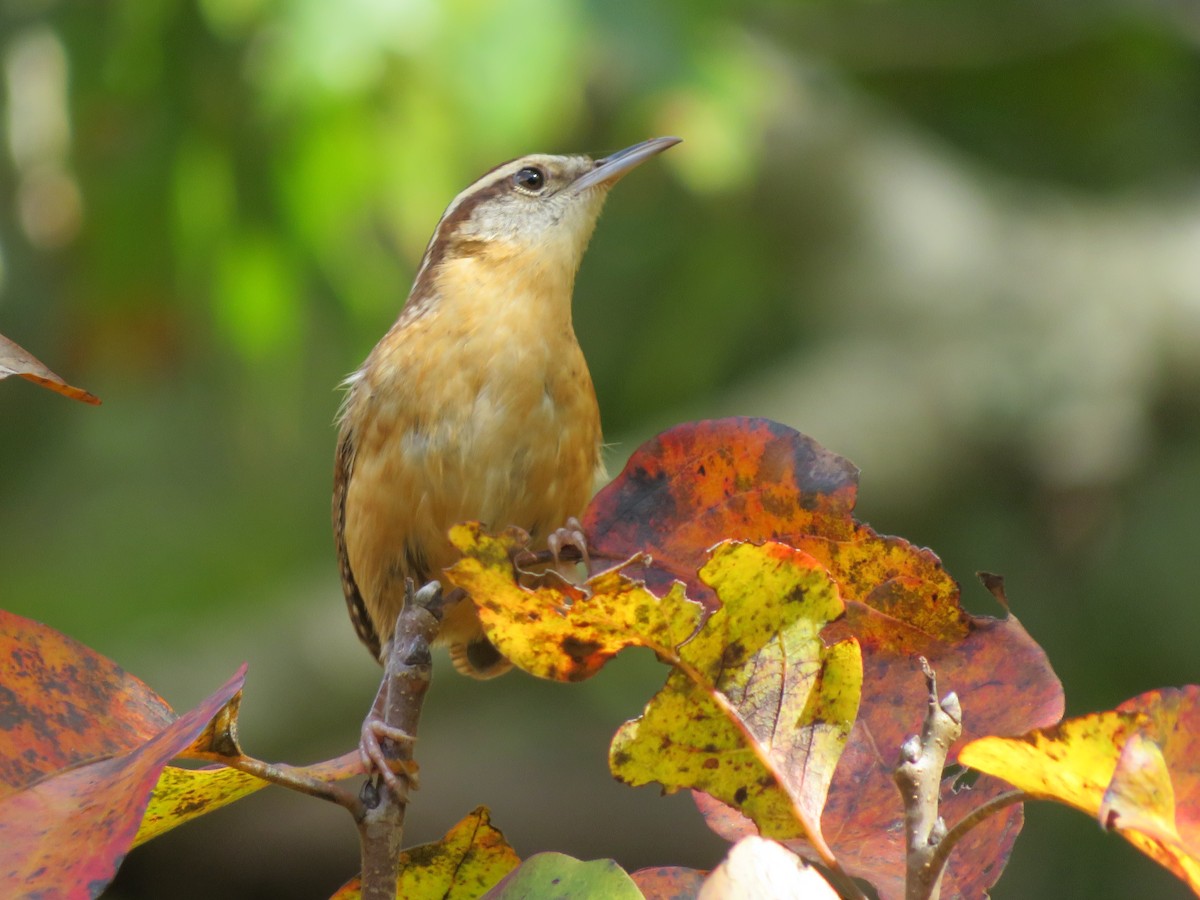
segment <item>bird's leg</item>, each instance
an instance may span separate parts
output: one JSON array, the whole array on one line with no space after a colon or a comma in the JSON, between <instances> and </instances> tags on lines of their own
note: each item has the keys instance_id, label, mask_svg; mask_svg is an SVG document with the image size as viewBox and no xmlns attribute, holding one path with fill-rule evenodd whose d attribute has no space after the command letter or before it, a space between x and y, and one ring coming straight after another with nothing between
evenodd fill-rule
<instances>
[{"instance_id":1,"label":"bird's leg","mask_svg":"<svg viewBox=\"0 0 1200 900\"><path fill-rule=\"evenodd\" d=\"M416 738L402 727L392 724L399 706L401 714L412 720L414 728L419 711L420 698L428 682L429 644L440 620L443 598L440 583L431 582L415 592L410 578L405 585L406 598L392 638L386 643L382 656L385 668L384 676L371 709L361 727L359 750L366 772L378 774L397 797L404 797L403 790L417 787L417 766L412 757L411 745ZM425 617L424 624L411 626L409 621L414 613ZM406 784L400 785L400 774Z\"/></svg>"},{"instance_id":2,"label":"bird's leg","mask_svg":"<svg viewBox=\"0 0 1200 900\"><path fill-rule=\"evenodd\" d=\"M397 797L405 796L397 774L402 772L408 785L417 788L417 766L414 760L404 760L385 750L383 741L389 741L396 745L411 744L416 739L402 729L388 724L385 719L392 680L384 677L371 709L361 725L359 752L367 775L377 773ZM385 648L385 653L390 653L391 640Z\"/></svg>"}]
</instances>

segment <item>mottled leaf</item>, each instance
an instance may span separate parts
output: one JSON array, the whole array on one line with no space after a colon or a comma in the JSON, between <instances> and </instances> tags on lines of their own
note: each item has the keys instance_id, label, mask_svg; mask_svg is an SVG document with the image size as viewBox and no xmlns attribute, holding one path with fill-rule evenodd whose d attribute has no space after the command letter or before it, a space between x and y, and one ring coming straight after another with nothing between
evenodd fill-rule
<instances>
[{"instance_id":1,"label":"mottled leaf","mask_svg":"<svg viewBox=\"0 0 1200 900\"><path fill-rule=\"evenodd\" d=\"M193 769L168 766L164 768L150 798L134 843L136 847L180 825L221 808L272 783L256 776L225 765ZM364 773L359 753L354 751L341 757L303 767L281 766L293 774L321 781L338 781ZM181 751L180 756L184 758L192 757L196 741L192 746Z\"/></svg>"},{"instance_id":2,"label":"mottled leaf","mask_svg":"<svg viewBox=\"0 0 1200 900\"><path fill-rule=\"evenodd\" d=\"M818 636L823 624L842 613L841 601L826 572L806 554L778 544L729 544L718 547L700 576L717 591L722 603L693 639L681 646L665 688L651 700L642 716L621 726L610 747L610 763L615 776L635 785L657 780L669 791L685 788L701 789L745 811L766 835L779 838L806 835L821 847L820 812L836 761L854 720L861 683L861 661L853 639L827 648Z\"/></svg>"},{"instance_id":3,"label":"mottled leaf","mask_svg":"<svg viewBox=\"0 0 1200 900\"><path fill-rule=\"evenodd\" d=\"M107 758L139 746L169 725L175 718L169 706L151 689L98 652L40 623L0 609L0 798L49 774L88 761Z\"/></svg>"},{"instance_id":4,"label":"mottled leaf","mask_svg":"<svg viewBox=\"0 0 1200 900\"><path fill-rule=\"evenodd\" d=\"M449 535L464 557L445 573L451 583L466 590L475 602L488 637L513 664L540 677L563 681L577 681L591 676L616 653L629 646L645 646L661 654L670 654L694 633L700 619L701 608L687 599L680 588L668 592L660 599L615 569L597 575L579 587L555 579L533 590L519 585L509 555L520 546L515 535L489 536L475 523L469 523L454 527Z\"/></svg>"},{"instance_id":5,"label":"mottled leaf","mask_svg":"<svg viewBox=\"0 0 1200 900\"><path fill-rule=\"evenodd\" d=\"M195 770L166 765L161 773L146 807L143 818L132 845L136 847L186 822L229 804L266 786L268 782L246 773L222 765Z\"/></svg>"},{"instance_id":6,"label":"mottled leaf","mask_svg":"<svg viewBox=\"0 0 1200 900\"><path fill-rule=\"evenodd\" d=\"M488 892L520 864L519 857L505 840L502 833L491 824L488 810L481 805L447 832L440 841L414 847L403 852L397 896L403 900L474 900ZM355 877L334 894L332 900L357 900L361 895L359 878Z\"/></svg>"},{"instance_id":7,"label":"mottled leaf","mask_svg":"<svg viewBox=\"0 0 1200 900\"><path fill-rule=\"evenodd\" d=\"M843 605L825 569L807 554L782 545L720 545L700 575L719 592L724 604L694 633L699 610L676 585L660 599L613 568L578 587L555 583L533 589L518 584L511 558L516 545L512 536L489 537L475 523L456 527L450 537L464 556L446 575L474 598L489 639L515 664L537 675L569 681L588 676L624 646L644 646L675 667L662 691L649 703L643 716L623 726L613 740L609 759L615 776L635 785L658 781L669 791L697 787L745 810L770 837L809 836L820 848L820 812L836 761L854 719L860 690L861 660L853 639L826 648L818 634L825 624L842 613Z\"/></svg>"},{"instance_id":8,"label":"mottled leaf","mask_svg":"<svg viewBox=\"0 0 1200 900\"><path fill-rule=\"evenodd\" d=\"M708 548L725 539L787 541L790 534L813 533L844 540L853 536L855 526L850 517L856 495L858 468L789 428L767 420L736 418L680 425L652 439L635 451L619 476L596 495L586 511L584 521L590 559L595 569L645 553L651 561L640 573L635 566L628 573L644 579L653 590L665 589L676 579L683 580L690 598L711 601L713 592L697 577Z\"/></svg>"},{"instance_id":9,"label":"mottled leaf","mask_svg":"<svg viewBox=\"0 0 1200 900\"><path fill-rule=\"evenodd\" d=\"M992 774L1034 795L1063 802L1097 817L1103 828L1116 831L1200 893L1200 686L1149 691L1111 710L1067 720L1052 728L1038 729L1017 738L986 737L962 748L960 762Z\"/></svg>"},{"instance_id":10,"label":"mottled leaf","mask_svg":"<svg viewBox=\"0 0 1200 900\"><path fill-rule=\"evenodd\" d=\"M70 398L94 405L99 405L102 401L87 391L68 384L27 351L6 337L0 334L0 379L13 375L18 376Z\"/></svg>"},{"instance_id":11,"label":"mottled leaf","mask_svg":"<svg viewBox=\"0 0 1200 900\"><path fill-rule=\"evenodd\" d=\"M918 730L926 696L918 656L928 657L944 689L957 691L966 709L963 741L988 734L1012 735L1059 721L1063 704L1061 687L1042 651L1011 614L999 619L970 615L960 606L958 586L931 551L879 534L852 518L857 489L857 468L790 428L761 419L728 419L677 426L636 450L620 476L594 499L584 518L595 567L645 551L650 555L624 570L657 591L679 579L688 586L688 594L715 609L715 597L697 575L709 547L722 540L778 541L803 550L826 566L847 606L846 615L830 624L822 635L830 643L853 635L861 644L864 671L861 709L832 783L822 822L835 853L848 872L871 880L885 897L898 896L895 886L903 883L902 808L890 776L901 741ZM983 840L959 845L945 878L948 888L979 894L998 878L1022 818L1016 806L977 829ZM944 785L949 825L1003 787L983 781L971 791L954 794Z\"/></svg>"},{"instance_id":12,"label":"mottled leaf","mask_svg":"<svg viewBox=\"0 0 1200 900\"><path fill-rule=\"evenodd\" d=\"M228 701L242 688L244 667L223 687L191 711L171 723L144 744L108 759L87 763L47 777L0 800L0 896L27 896L34 887L41 896L98 896L112 878L137 834L146 804L164 766L188 746Z\"/></svg>"}]
</instances>

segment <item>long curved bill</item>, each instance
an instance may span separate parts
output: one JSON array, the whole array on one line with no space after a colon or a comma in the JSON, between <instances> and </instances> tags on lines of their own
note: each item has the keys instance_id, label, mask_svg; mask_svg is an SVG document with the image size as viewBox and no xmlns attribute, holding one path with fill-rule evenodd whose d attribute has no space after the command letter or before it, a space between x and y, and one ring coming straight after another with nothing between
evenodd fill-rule
<instances>
[{"instance_id":1,"label":"long curved bill","mask_svg":"<svg viewBox=\"0 0 1200 900\"><path fill-rule=\"evenodd\" d=\"M641 142L602 159L596 161L596 167L579 178L571 185L571 190L579 192L598 185L610 186L628 172L646 160L681 142L681 137L660 137Z\"/></svg>"}]
</instances>

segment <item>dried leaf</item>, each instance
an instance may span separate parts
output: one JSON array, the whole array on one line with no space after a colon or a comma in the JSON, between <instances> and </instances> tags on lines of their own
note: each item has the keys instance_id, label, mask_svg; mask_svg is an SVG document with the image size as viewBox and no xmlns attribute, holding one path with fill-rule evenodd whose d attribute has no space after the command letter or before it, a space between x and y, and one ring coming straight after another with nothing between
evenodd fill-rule
<instances>
[{"instance_id":1,"label":"dried leaf","mask_svg":"<svg viewBox=\"0 0 1200 900\"><path fill-rule=\"evenodd\" d=\"M1032 794L1065 803L1097 817L1103 827L1116 831L1200 893L1200 702L1200 686L1147 692L1111 710L1067 720L1052 728L1035 730L1018 738L986 737L964 747L958 756L962 763L997 776Z\"/></svg>"},{"instance_id":2,"label":"dried leaf","mask_svg":"<svg viewBox=\"0 0 1200 900\"><path fill-rule=\"evenodd\" d=\"M70 385L33 356L17 344L0 334L0 379L16 375L67 397L93 405L100 405L100 399L85 390Z\"/></svg>"},{"instance_id":3,"label":"dried leaf","mask_svg":"<svg viewBox=\"0 0 1200 900\"><path fill-rule=\"evenodd\" d=\"M49 774L86 762L111 757L145 743L175 720L170 707L149 687L94 650L40 623L0 609L0 798Z\"/></svg>"},{"instance_id":4,"label":"dried leaf","mask_svg":"<svg viewBox=\"0 0 1200 900\"><path fill-rule=\"evenodd\" d=\"M164 766L194 741L203 728L240 689L244 680L244 667L230 681L194 709L168 725L149 741L110 759L85 764L54 775L0 799L0 896L25 896L35 889L41 896L96 896L104 889L131 846L149 798Z\"/></svg>"},{"instance_id":5,"label":"dried leaf","mask_svg":"<svg viewBox=\"0 0 1200 900\"><path fill-rule=\"evenodd\" d=\"M472 900L487 893L520 864L519 858L505 840L502 833L491 824L489 811L481 805L453 827L440 841L411 848L402 854L397 897L409 900ZM357 900L361 896L360 879L355 877L335 893L330 900Z\"/></svg>"}]
</instances>

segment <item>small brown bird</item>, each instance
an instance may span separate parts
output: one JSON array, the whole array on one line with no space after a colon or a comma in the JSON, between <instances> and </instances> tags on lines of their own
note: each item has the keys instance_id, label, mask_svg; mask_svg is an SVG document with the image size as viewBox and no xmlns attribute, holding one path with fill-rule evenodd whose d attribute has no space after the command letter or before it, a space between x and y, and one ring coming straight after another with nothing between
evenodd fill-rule
<instances>
[{"instance_id":1,"label":"small brown bird","mask_svg":"<svg viewBox=\"0 0 1200 900\"><path fill-rule=\"evenodd\" d=\"M341 577L350 615L359 636L377 658L383 657L404 598L406 577L422 586L457 559L446 533L457 522L477 519L496 529L518 525L542 545L585 507L601 469L599 411L590 375L572 327L572 295L575 276L609 188L636 165L679 142L675 137L649 140L597 161L584 156L529 155L501 164L453 199L435 229L399 319L346 382L348 391L340 416L332 513ZM483 634L474 606L462 601L449 609L438 633L459 671L482 679L500 674L510 667Z\"/></svg>"}]
</instances>

